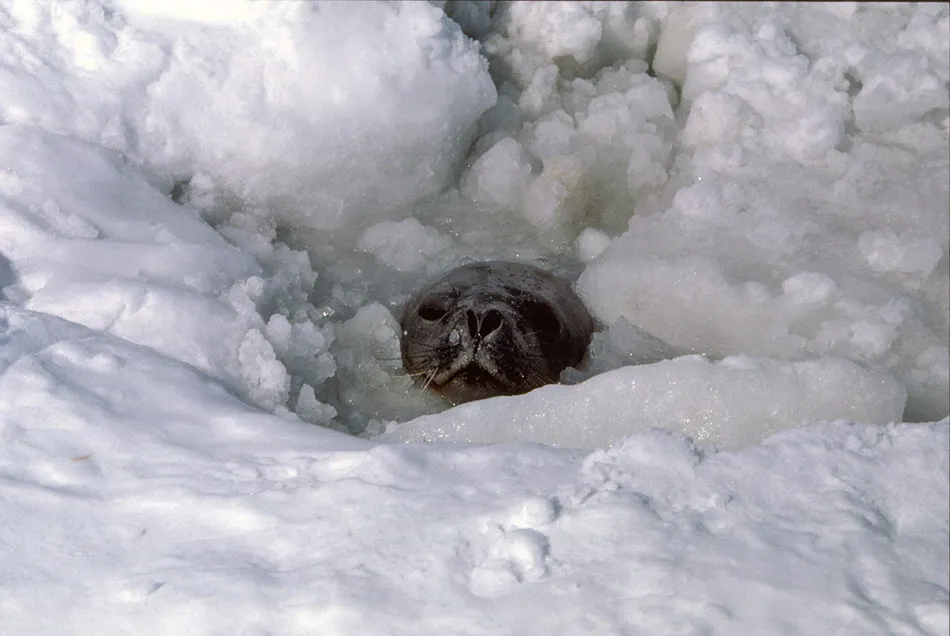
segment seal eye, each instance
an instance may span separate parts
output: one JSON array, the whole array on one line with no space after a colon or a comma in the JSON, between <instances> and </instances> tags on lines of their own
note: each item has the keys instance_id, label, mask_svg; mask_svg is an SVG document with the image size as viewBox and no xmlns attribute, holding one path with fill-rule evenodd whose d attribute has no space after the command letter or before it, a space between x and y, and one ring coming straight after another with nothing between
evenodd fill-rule
<instances>
[{"instance_id":1,"label":"seal eye","mask_svg":"<svg viewBox=\"0 0 950 636\"><path fill-rule=\"evenodd\" d=\"M418 309L418 316L422 319L430 322L439 320L447 313L446 310L436 305L428 304L429 305L424 305Z\"/></svg>"},{"instance_id":2,"label":"seal eye","mask_svg":"<svg viewBox=\"0 0 950 636\"><path fill-rule=\"evenodd\" d=\"M543 345L547 345L555 343L559 337L561 328L560 323L552 308L545 303L537 302L523 302L521 306L521 311L527 322L535 326L535 333L539 341Z\"/></svg>"}]
</instances>

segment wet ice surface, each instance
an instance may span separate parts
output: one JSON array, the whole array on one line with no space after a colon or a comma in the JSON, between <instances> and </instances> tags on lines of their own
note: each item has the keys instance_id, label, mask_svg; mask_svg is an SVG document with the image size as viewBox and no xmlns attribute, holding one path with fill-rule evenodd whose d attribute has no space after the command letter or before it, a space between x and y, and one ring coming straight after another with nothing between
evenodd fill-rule
<instances>
[{"instance_id":1,"label":"wet ice surface","mask_svg":"<svg viewBox=\"0 0 950 636\"><path fill-rule=\"evenodd\" d=\"M950 20L945 6L514 3L456 3L404 4L59 2L51 6L8 0L0 5L0 512L0 629L2 633L484 634L763 633L945 634L948 621L948 423L948 410L948 81ZM539 264L570 278L600 323L586 368L565 374L566 385L450 408L417 390L400 371L397 312L412 290L460 263L493 257Z\"/></svg>"}]
</instances>

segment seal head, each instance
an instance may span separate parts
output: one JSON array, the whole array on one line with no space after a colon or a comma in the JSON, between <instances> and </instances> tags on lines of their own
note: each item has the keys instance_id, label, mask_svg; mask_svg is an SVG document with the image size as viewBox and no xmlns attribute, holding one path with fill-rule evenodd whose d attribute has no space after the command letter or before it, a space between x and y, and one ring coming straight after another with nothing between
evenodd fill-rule
<instances>
[{"instance_id":1,"label":"seal head","mask_svg":"<svg viewBox=\"0 0 950 636\"><path fill-rule=\"evenodd\" d=\"M581 362L591 340L594 324L589 312L567 282L542 269L523 264L495 261L465 265L455 269L420 290L405 306L402 317L401 357L406 371L453 404L500 395L521 394L546 384L557 382L562 371Z\"/></svg>"}]
</instances>

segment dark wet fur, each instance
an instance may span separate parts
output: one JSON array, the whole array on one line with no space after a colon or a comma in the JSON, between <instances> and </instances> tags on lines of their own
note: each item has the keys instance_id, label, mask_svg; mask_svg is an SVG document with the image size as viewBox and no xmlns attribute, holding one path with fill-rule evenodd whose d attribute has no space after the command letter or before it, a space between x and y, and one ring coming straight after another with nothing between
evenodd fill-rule
<instances>
[{"instance_id":1,"label":"dark wet fur","mask_svg":"<svg viewBox=\"0 0 950 636\"><path fill-rule=\"evenodd\" d=\"M500 262L486 262L459 267L426 286L407 303L402 316L401 355L406 372L425 388L438 392L451 402L456 403L500 395L520 394L557 381L563 369L580 363L591 340L593 321L587 309L566 282L543 270L528 265Z\"/></svg>"}]
</instances>

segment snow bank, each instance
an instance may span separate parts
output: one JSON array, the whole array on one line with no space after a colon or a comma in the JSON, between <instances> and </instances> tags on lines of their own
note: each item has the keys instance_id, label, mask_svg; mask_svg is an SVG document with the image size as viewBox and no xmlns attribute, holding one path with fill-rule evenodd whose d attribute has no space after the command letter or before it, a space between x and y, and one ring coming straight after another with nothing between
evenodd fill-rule
<instances>
[{"instance_id":1,"label":"snow bank","mask_svg":"<svg viewBox=\"0 0 950 636\"><path fill-rule=\"evenodd\" d=\"M833 15L814 8L714 7L677 8L664 23L656 64L682 86L684 124L678 175L657 192L657 199L642 198L627 227L582 274L577 286L599 318L609 325L621 317L673 346L718 357L735 353L803 359L817 355L841 356L895 374L909 389L908 420L942 418L950 409L948 338L948 218L947 106L948 51L946 42L926 34L947 30L947 11L935 7L861 8L858 15ZM903 114L880 129L860 113L865 106L882 117L896 108ZM682 63L670 53L677 42L687 47ZM915 106L895 106L919 99Z\"/></svg>"},{"instance_id":2,"label":"snow bank","mask_svg":"<svg viewBox=\"0 0 950 636\"><path fill-rule=\"evenodd\" d=\"M729 629L740 634L774 633L795 624L801 633L853 630L867 635L913 631L936 636L947 623L950 424L871 426L840 422L783 433L758 446L734 452L699 451L689 440L667 431L644 432L587 455L526 444L499 446L374 444L252 410L196 370L109 335L38 313L0 307L0 507L5 521L0 528L0 625L5 636L38 634L227 633L304 635L316 633L433 634L575 634Z\"/></svg>"},{"instance_id":3,"label":"snow bank","mask_svg":"<svg viewBox=\"0 0 950 636\"><path fill-rule=\"evenodd\" d=\"M302 294L304 300L315 279L308 260L269 243L254 256L227 243L191 210L174 204L115 152L31 128L10 125L0 127L0 156L4 157L5 171L0 183L0 251L11 264L11 280L5 283L3 295L27 308L109 333L198 368L241 394L245 399L270 410L285 409L292 395L289 368L313 388L333 374L333 362L327 358L328 340L306 315L296 317L285 308L295 325L279 315L268 322L264 317L275 296L283 297L282 305ZM336 414L331 407L311 422L326 423ZM286 333L281 337L280 319Z\"/></svg>"},{"instance_id":4,"label":"snow bank","mask_svg":"<svg viewBox=\"0 0 950 636\"><path fill-rule=\"evenodd\" d=\"M195 202L210 186L218 196L232 196L262 214L321 229L349 226L383 215L443 187L471 140L471 131L479 115L495 101L495 91L476 46L442 12L426 3L224 3L209 9L200 3L86 2L69 0L46 6L16 1L4 12L0 43L0 123L29 124L108 146L155 170L167 182L197 180Z\"/></svg>"},{"instance_id":5,"label":"snow bank","mask_svg":"<svg viewBox=\"0 0 950 636\"><path fill-rule=\"evenodd\" d=\"M128 341L45 314L0 305L0 388L4 435L10 452L4 456L5 475L27 484L66 487L87 479L98 480L102 468L120 464L130 468L136 465L161 470L161 453L201 454L214 448L236 454L300 447L296 453L367 448L366 443L348 436L262 412L237 399L218 382L194 368ZM47 460L36 462L18 460L45 455ZM61 470L52 468L62 461Z\"/></svg>"},{"instance_id":6,"label":"snow bank","mask_svg":"<svg viewBox=\"0 0 950 636\"><path fill-rule=\"evenodd\" d=\"M0 248L15 266L18 284L6 288L6 294L34 310L58 316L144 344L208 369L221 363L199 349L232 345L227 335L236 319L235 312L222 303L209 302L206 297L221 293L239 280L261 273L255 259L231 246L189 210L177 207L114 154L98 147L21 127L0 127L0 152L5 158L2 212L5 231L0 236Z\"/></svg>"},{"instance_id":7,"label":"snow bank","mask_svg":"<svg viewBox=\"0 0 950 636\"><path fill-rule=\"evenodd\" d=\"M838 359L824 359L795 363L733 356L713 364L696 355L647 365L630 366L604 373L576 386L547 386L519 398L502 397L461 405L445 412L390 426L381 441L497 442L520 440L570 448L593 448L611 445L632 434L660 427L687 435L699 445L724 448L750 446L781 430L823 420L842 419L879 424L900 422L906 399L904 387L886 374L866 370L851 362Z\"/></svg>"}]
</instances>

